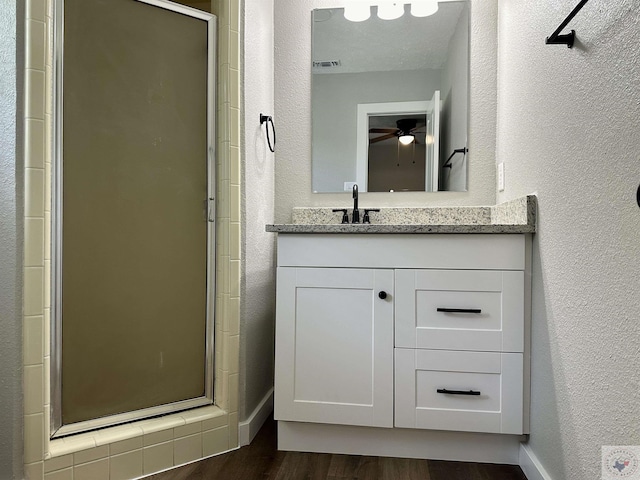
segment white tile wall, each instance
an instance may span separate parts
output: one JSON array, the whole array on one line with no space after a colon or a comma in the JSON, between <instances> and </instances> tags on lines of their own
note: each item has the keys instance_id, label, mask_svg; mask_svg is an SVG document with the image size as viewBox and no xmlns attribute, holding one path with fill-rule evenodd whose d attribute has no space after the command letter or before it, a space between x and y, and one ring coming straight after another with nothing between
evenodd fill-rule
<instances>
[{"instance_id":1,"label":"white tile wall","mask_svg":"<svg viewBox=\"0 0 640 480\"><path fill-rule=\"evenodd\" d=\"M218 59L217 230L217 269L224 274L216 293L216 397L223 412L208 407L167 417L68 438L49 441L49 378L51 219L51 184L53 85L52 51L53 0L26 0L25 105L25 198L24 341L25 473L28 479L42 480L125 479L155 472L188 461L222 452L237 446L239 298L240 258L240 125L239 120L240 98L240 33L239 0L213 0L214 10L218 16Z\"/></svg>"},{"instance_id":2,"label":"white tile wall","mask_svg":"<svg viewBox=\"0 0 640 480\"><path fill-rule=\"evenodd\" d=\"M174 457L174 443L171 441L150 446L143 449L143 473L148 474L172 467L174 465L173 461Z\"/></svg>"}]
</instances>

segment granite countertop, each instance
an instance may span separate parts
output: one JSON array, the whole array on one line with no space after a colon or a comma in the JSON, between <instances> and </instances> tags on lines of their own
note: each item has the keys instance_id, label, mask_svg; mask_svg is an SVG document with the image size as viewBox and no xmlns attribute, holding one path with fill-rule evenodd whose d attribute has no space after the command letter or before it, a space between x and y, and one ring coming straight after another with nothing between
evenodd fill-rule
<instances>
[{"instance_id":1,"label":"granite countertop","mask_svg":"<svg viewBox=\"0 0 640 480\"><path fill-rule=\"evenodd\" d=\"M266 232L285 233L331 233L424 234L434 233L465 234L500 234L535 233L536 224L537 200L533 194L494 206L463 207L381 208L379 212L370 212L371 224L341 224L342 212L333 213L331 208L311 208L304 207L294 208L292 224L274 224L266 225Z\"/></svg>"}]
</instances>

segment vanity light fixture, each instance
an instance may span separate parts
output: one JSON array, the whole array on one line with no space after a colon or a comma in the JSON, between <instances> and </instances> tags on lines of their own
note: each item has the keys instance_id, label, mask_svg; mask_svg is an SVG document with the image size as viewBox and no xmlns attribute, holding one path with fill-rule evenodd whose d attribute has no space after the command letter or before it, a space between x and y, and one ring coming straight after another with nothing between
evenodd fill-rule
<instances>
[{"instance_id":1,"label":"vanity light fixture","mask_svg":"<svg viewBox=\"0 0 640 480\"><path fill-rule=\"evenodd\" d=\"M348 20L354 22L361 22L366 20L370 18L371 1L367 0L351 0L345 5L344 10L344 17Z\"/></svg>"},{"instance_id":2,"label":"vanity light fixture","mask_svg":"<svg viewBox=\"0 0 640 480\"><path fill-rule=\"evenodd\" d=\"M424 17L429 16L435 14L438 10L438 0L413 0L411 3L411 14L416 17Z\"/></svg>"},{"instance_id":3,"label":"vanity light fixture","mask_svg":"<svg viewBox=\"0 0 640 480\"><path fill-rule=\"evenodd\" d=\"M415 138L414 134L408 133L403 133L402 135L398 137L399 142L404 145L409 145L414 142Z\"/></svg>"},{"instance_id":4,"label":"vanity light fixture","mask_svg":"<svg viewBox=\"0 0 640 480\"><path fill-rule=\"evenodd\" d=\"M393 20L401 17L404 13L404 4L400 2L383 2L378 5L377 10L377 14L380 19L385 20Z\"/></svg>"}]
</instances>

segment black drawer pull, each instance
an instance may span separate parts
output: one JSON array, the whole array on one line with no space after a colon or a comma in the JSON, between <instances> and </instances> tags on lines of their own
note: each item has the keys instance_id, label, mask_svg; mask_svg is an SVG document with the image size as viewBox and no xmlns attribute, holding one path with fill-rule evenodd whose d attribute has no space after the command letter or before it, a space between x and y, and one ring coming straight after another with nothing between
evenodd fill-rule
<instances>
[{"instance_id":1,"label":"black drawer pull","mask_svg":"<svg viewBox=\"0 0 640 480\"><path fill-rule=\"evenodd\" d=\"M481 395L481 392L477 391L470 390L468 391L450 390L446 389L437 389L437 393L442 394L463 395L477 396Z\"/></svg>"},{"instance_id":2,"label":"black drawer pull","mask_svg":"<svg viewBox=\"0 0 640 480\"><path fill-rule=\"evenodd\" d=\"M479 314L481 313L481 309L468 309L448 308L437 308L437 312L454 313L468 313Z\"/></svg>"}]
</instances>

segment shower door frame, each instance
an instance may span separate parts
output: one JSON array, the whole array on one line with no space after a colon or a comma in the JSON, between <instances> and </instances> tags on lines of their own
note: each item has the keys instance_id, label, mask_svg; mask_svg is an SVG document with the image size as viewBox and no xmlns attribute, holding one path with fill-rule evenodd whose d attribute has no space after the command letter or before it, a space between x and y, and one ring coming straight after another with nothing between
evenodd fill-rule
<instances>
[{"instance_id":1,"label":"shower door frame","mask_svg":"<svg viewBox=\"0 0 640 480\"><path fill-rule=\"evenodd\" d=\"M51 324L50 344L51 354L50 377L50 391L44 393L50 395L50 430L49 435L51 439L186 410L203 406L215 404L214 383L214 374L216 255L215 201L216 187L215 141L216 123L216 55L217 17L213 14L167 0L132 0L202 20L207 22L207 174L208 180L206 205L207 221L207 253L206 302L205 389L204 396L70 424L62 425L62 235L62 213L63 91L64 13L64 0L54 0L53 41L54 45L53 160L52 169L51 258Z\"/></svg>"}]
</instances>

